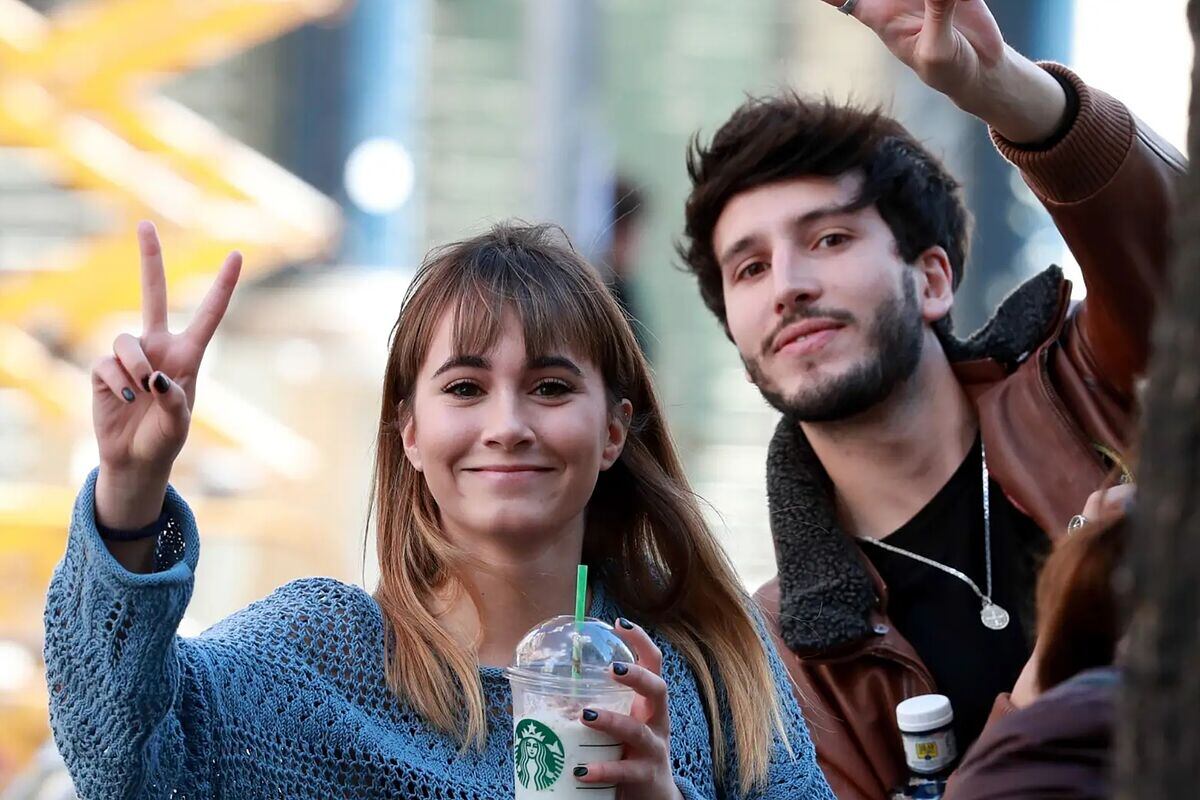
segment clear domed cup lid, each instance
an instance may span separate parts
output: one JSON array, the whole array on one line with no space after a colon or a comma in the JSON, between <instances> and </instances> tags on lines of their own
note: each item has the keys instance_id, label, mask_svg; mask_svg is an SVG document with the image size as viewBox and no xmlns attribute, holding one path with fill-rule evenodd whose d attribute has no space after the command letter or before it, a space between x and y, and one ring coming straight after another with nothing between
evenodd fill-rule
<instances>
[{"instance_id":1,"label":"clear domed cup lid","mask_svg":"<svg viewBox=\"0 0 1200 800\"><path fill-rule=\"evenodd\" d=\"M626 687L612 680L609 668L615 662L634 663L636 657L608 623L588 617L580 621L568 614L549 619L529 631L517 645L512 664L505 672L511 680L566 691L585 687L590 691L629 691Z\"/></svg>"}]
</instances>

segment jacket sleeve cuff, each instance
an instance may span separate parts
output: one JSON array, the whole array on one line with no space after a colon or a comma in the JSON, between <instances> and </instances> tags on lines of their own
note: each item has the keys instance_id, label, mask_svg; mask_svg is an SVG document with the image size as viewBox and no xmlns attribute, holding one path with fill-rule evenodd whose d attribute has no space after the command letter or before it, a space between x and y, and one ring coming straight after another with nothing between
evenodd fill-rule
<instances>
[{"instance_id":1,"label":"jacket sleeve cuff","mask_svg":"<svg viewBox=\"0 0 1200 800\"><path fill-rule=\"evenodd\" d=\"M1070 129L1062 139L1048 149L1030 149L1006 140L993 129L989 132L995 145L1003 157L1019 168L1030 187L1042 200L1057 203L1071 203L1085 199L1103 188L1114 176L1126 157L1134 139L1134 120L1128 109L1119 101L1104 92L1089 86L1066 66L1052 62L1041 62L1040 66L1052 74L1067 81L1075 88L1079 101L1078 114Z\"/></svg>"}]
</instances>

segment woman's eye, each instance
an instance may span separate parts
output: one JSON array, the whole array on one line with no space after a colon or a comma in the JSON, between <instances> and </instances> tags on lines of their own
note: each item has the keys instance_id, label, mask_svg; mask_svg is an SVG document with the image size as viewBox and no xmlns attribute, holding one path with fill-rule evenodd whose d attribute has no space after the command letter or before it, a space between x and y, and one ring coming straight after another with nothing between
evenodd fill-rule
<instances>
[{"instance_id":1,"label":"woman's eye","mask_svg":"<svg viewBox=\"0 0 1200 800\"><path fill-rule=\"evenodd\" d=\"M546 380L537 384L534 389L534 394L540 397L559 397L570 393L574 390L571 385L559 380Z\"/></svg>"},{"instance_id":2,"label":"woman's eye","mask_svg":"<svg viewBox=\"0 0 1200 800\"><path fill-rule=\"evenodd\" d=\"M817 248L833 248L848 242L850 237L846 234L842 233L832 233L821 237L818 241Z\"/></svg>"},{"instance_id":3,"label":"woman's eye","mask_svg":"<svg viewBox=\"0 0 1200 800\"><path fill-rule=\"evenodd\" d=\"M469 399L477 397L482 394L482 390L479 385L471 381L459 381L446 387L443 391L445 393L461 399Z\"/></svg>"}]
</instances>

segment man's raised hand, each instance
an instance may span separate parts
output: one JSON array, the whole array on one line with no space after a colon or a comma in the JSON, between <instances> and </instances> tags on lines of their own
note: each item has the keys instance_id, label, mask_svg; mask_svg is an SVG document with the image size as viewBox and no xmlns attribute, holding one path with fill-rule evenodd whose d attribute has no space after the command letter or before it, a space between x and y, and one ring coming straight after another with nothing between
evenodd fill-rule
<instances>
[{"instance_id":1,"label":"man's raised hand","mask_svg":"<svg viewBox=\"0 0 1200 800\"><path fill-rule=\"evenodd\" d=\"M1066 109L1066 95L1056 79L1005 44L1002 33L984 0L858 0L851 15L871 29L894 55L916 73L924 83L948 96L961 108L985 121L1003 136L1016 143L1035 143L1051 138L1061 122ZM840 0L822 0L833 7L842 6Z\"/></svg>"}]
</instances>

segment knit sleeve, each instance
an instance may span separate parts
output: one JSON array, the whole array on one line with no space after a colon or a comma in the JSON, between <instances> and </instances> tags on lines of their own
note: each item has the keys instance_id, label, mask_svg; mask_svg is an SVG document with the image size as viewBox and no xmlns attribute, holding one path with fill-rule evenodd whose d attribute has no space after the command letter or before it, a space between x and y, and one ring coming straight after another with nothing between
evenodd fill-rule
<instances>
[{"instance_id":1,"label":"knit sleeve","mask_svg":"<svg viewBox=\"0 0 1200 800\"><path fill-rule=\"evenodd\" d=\"M774 690L779 698L782 715L787 735L787 743L778 737L774 743L767 778L764 785L749 797L764 800L836 800L817 762L815 749L792 687L791 680L765 627L762 619L756 615L756 621L763 644L768 654L774 682Z\"/></svg>"},{"instance_id":2,"label":"knit sleeve","mask_svg":"<svg viewBox=\"0 0 1200 800\"><path fill-rule=\"evenodd\" d=\"M174 489L168 489L165 507L171 522L159 537L155 572L137 575L126 570L112 557L96 529L94 501L96 471L85 482L73 511L66 553L50 582L45 613L45 656L53 736L82 798L212 797L210 777L206 773L211 737L203 652L184 645L175 633L191 596L199 547L194 516Z\"/></svg>"},{"instance_id":3,"label":"knit sleeve","mask_svg":"<svg viewBox=\"0 0 1200 800\"><path fill-rule=\"evenodd\" d=\"M735 789L740 766L732 736L732 721L726 710L724 724L727 740L726 780L727 796L756 800L836 800L816 760L815 749L792 688L789 676L768 634L761 616L755 610L754 615L761 642L768 656L773 680L772 689L778 698L787 741L777 735L773 743L766 780L748 794L743 795Z\"/></svg>"},{"instance_id":4,"label":"knit sleeve","mask_svg":"<svg viewBox=\"0 0 1200 800\"><path fill-rule=\"evenodd\" d=\"M723 685L719 679L716 686L725 740L725 759L722 786L714 786L712 769L689 769L676 755L675 768L675 783L685 800L713 800L716 796L733 800L834 800L834 796L816 761L815 750L791 687L790 679L767 633L762 619L755 615L761 643L768 653L773 679L771 688L779 698L787 741L778 736L773 744L766 780L746 795L738 789L739 762L732 732L732 721ZM676 747L674 727L672 733L672 747Z\"/></svg>"}]
</instances>

